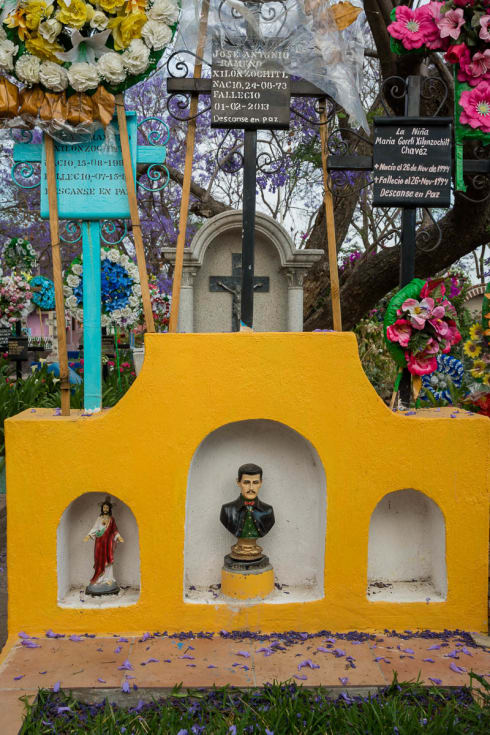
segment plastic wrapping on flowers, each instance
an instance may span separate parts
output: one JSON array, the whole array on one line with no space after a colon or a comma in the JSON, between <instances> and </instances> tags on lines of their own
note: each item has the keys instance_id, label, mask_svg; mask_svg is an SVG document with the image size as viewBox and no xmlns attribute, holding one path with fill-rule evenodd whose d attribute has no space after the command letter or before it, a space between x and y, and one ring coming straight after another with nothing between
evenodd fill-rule
<instances>
[{"instance_id":1,"label":"plastic wrapping on flowers","mask_svg":"<svg viewBox=\"0 0 490 735\"><path fill-rule=\"evenodd\" d=\"M442 51L447 63L454 66L455 89L455 103L456 173L456 185L459 190L465 190L462 162L462 143L467 138L477 138L485 145L490 144L490 0L447 0L447 2L430 2L413 9L401 4L391 11L392 22L388 27L393 51L400 55L413 52L426 54L431 51Z\"/></svg>"},{"instance_id":2,"label":"plastic wrapping on flowers","mask_svg":"<svg viewBox=\"0 0 490 735\"><path fill-rule=\"evenodd\" d=\"M103 327L131 328L138 323L142 307L141 302L141 289L138 268L130 259L128 255L113 247L103 247L101 251L101 299L102 309L101 322ZM76 318L79 322L83 322L83 260L81 256L77 256L65 273L64 284L65 306L70 315Z\"/></svg>"},{"instance_id":3,"label":"plastic wrapping on flowers","mask_svg":"<svg viewBox=\"0 0 490 735\"><path fill-rule=\"evenodd\" d=\"M21 90L4 77L0 79L0 116L11 126L38 125L55 137L63 139L63 131L77 131L82 135L92 133L95 127L109 123L114 111L114 95L120 93L147 77L156 67L165 50L171 42L178 24L179 5L177 0L35 0L5 0L0 15L0 73L14 77L22 86Z\"/></svg>"},{"instance_id":4,"label":"plastic wrapping on flowers","mask_svg":"<svg viewBox=\"0 0 490 735\"><path fill-rule=\"evenodd\" d=\"M414 279L396 294L388 305L384 319L385 339L389 350L400 367L407 367L413 375L421 376L433 373L437 368L437 354L449 354L452 347L461 341L461 335L457 325L455 308L446 296L446 289L450 294L454 287L453 278L423 281L419 279Z\"/></svg>"},{"instance_id":5,"label":"plastic wrapping on flowers","mask_svg":"<svg viewBox=\"0 0 490 735\"><path fill-rule=\"evenodd\" d=\"M366 42L366 20L360 0L354 0L350 3L309 2L309 0L281 0L281 2L264 4L263 10L260 3L228 2L211 3L209 12L208 29L203 58L208 65L212 62L213 45L224 47L231 37L234 43L244 43L247 33L247 26L251 26L262 48L270 43L275 50L283 52L281 68L289 74L298 76L316 85L340 104L353 119L368 131L368 125L359 94L362 78L363 61ZM175 47L195 52L198 38L201 4L200 0L182 0L182 13Z\"/></svg>"},{"instance_id":6,"label":"plastic wrapping on flowers","mask_svg":"<svg viewBox=\"0 0 490 735\"><path fill-rule=\"evenodd\" d=\"M24 276L15 274L0 277L0 326L5 327L12 326L15 322L23 320L31 312L33 307L31 299L32 293L28 282Z\"/></svg>"}]
</instances>

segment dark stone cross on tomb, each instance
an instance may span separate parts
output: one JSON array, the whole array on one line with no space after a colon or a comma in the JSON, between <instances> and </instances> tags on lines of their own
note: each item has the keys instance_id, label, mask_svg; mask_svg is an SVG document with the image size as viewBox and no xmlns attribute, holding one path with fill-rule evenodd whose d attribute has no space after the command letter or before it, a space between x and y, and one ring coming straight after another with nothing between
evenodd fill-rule
<instances>
[{"instance_id":1,"label":"dark stone cross on tomb","mask_svg":"<svg viewBox=\"0 0 490 735\"><path fill-rule=\"evenodd\" d=\"M226 291L232 295L232 331L237 333L240 329L241 301L242 273L242 257L241 253L232 253L232 276L210 276L209 290L212 292ZM264 277L254 276L253 289L258 292L265 293L269 292L269 277Z\"/></svg>"}]
</instances>

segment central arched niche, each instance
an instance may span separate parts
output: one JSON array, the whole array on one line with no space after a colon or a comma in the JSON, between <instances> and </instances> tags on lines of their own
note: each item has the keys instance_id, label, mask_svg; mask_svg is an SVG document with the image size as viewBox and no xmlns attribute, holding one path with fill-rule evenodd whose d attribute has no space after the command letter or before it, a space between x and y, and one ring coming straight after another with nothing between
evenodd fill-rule
<instances>
[{"instance_id":1,"label":"central arched niche","mask_svg":"<svg viewBox=\"0 0 490 735\"><path fill-rule=\"evenodd\" d=\"M186 602L226 602L219 590L224 555L228 553L235 538L220 524L219 517L221 505L234 499L240 494L236 482L238 466L251 461L261 466L264 474L260 497L274 507L276 522L270 533L259 542L274 567L276 588L264 603L288 603L323 598L324 559L326 524L326 484L323 466L316 450L303 436L282 423L263 419L231 423L219 428L206 437L195 452L188 477L184 563L184 598Z\"/></svg>"},{"instance_id":2,"label":"central arched niche","mask_svg":"<svg viewBox=\"0 0 490 735\"><path fill-rule=\"evenodd\" d=\"M61 607L93 608L126 606L136 603L140 595L140 565L139 538L137 522L131 510L126 504L110 493L88 492L75 499L65 510L59 522L57 533L58 603ZM112 513L124 542L117 544L114 556L114 575L120 588L119 594L96 597L85 595L85 589L93 574L94 556L94 541L83 541L100 513L100 505L109 496L113 505Z\"/></svg>"},{"instance_id":3,"label":"central arched niche","mask_svg":"<svg viewBox=\"0 0 490 735\"><path fill-rule=\"evenodd\" d=\"M368 598L374 602L440 602L445 600L447 595L446 551L446 533L444 516L437 504L424 494L411 488L388 493L378 504L371 517L369 533L368 560Z\"/></svg>"}]
</instances>

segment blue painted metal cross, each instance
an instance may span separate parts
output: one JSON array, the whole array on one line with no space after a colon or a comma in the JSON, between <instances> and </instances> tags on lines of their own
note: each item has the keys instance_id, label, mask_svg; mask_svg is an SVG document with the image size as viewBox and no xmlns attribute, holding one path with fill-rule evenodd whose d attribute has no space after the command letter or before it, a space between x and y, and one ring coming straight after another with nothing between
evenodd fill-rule
<instances>
[{"instance_id":1,"label":"blue painted metal cross","mask_svg":"<svg viewBox=\"0 0 490 735\"><path fill-rule=\"evenodd\" d=\"M117 120L110 123L114 133L113 144L102 129L98 130L90 141L71 145L55 142L55 161L59 219L82 220L84 339L84 409L100 408L102 400L101 341L101 285L100 260L101 220L130 218L130 213ZM165 161L169 130L165 123L158 118L148 118L137 124L136 112L126 112L132 166L136 181L136 164L150 164L147 175L151 182L160 181L161 174L152 170L154 166L161 166ZM32 184L22 185L15 177L16 172L26 180L32 175L31 162L41 162L41 181L33 186L41 185L40 217L49 218L45 149L43 144L17 143L14 147L14 160L13 175L14 181L25 188L33 188ZM151 145L141 146L137 144L138 128L152 119L164 125L167 133L163 141L161 132L152 131L147 137ZM152 186L145 186L139 182L143 189L154 190ZM160 190L168 183L168 170L167 178Z\"/></svg>"}]
</instances>

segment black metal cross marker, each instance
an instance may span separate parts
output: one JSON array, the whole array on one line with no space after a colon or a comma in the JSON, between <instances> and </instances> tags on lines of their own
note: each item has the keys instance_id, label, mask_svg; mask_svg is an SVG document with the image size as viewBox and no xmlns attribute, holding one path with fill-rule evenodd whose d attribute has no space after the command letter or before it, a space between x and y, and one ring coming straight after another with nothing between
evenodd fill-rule
<instances>
[{"instance_id":1,"label":"black metal cross marker","mask_svg":"<svg viewBox=\"0 0 490 735\"><path fill-rule=\"evenodd\" d=\"M232 253L232 276L210 276L209 289L212 292L226 291L232 295L232 332L240 331L241 301L242 273L242 255L239 253ZM253 290L263 293L269 292L269 277L261 277L255 276L253 283Z\"/></svg>"},{"instance_id":2,"label":"black metal cross marker","mask_svg":"<svg viewBox=\"0 0 490 735\"><path fill-rule=\"evenodd\" d=\"M416 229L416 214L419 207L446 208L450 206L451 160L450 118L420 118L420 97L429 97L424 92L424 84L434 85L434 79L410 76L405 80L397 76L386 80L382 88L392 85L395 89L393 96L399 99L405 98L405 117L379 118L374 120L374 156L356 155L330 155L328 161L329 172L362 171L373 171L374 185L373 206L397 206L402 210L400 277L400 288L409 283L415 277ZM402 373L399 390L401 406L409 407L411 393L411 375L406 367ZM490 161L464 161L464 172L470 174L490 174ZM330 140L330 151L337 144L333 135ZM440 244L441 234L439 239L433 249ZM434 223L432 214L426 210ZM445 96L439 110L445 102Z\"/></svg>"}]
</instances>

